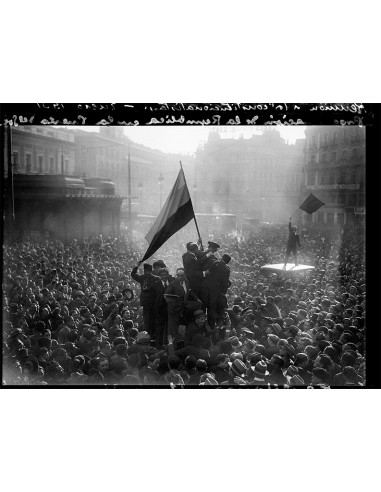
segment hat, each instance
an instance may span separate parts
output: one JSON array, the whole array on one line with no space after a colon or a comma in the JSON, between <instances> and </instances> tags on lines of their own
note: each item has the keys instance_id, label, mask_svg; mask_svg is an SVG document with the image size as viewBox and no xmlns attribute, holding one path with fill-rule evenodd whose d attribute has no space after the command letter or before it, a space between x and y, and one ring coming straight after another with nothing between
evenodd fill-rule
<instances>
[{"instance_id":1,"label":"hat","mask_svg":"<svg viewBox=\"0 0 381 492\"><path fill-rule=\"evenodd\" d=\"M290 365L286 370L286 374L290 376L294 376L298 374L298 368L293 365Z\"/></svg>"},{"instance_id":2,"label":"hat","mask_svg":"<svg viewBox=\"0 0 381 492\"><path fill-rule=\"evenodd\" d=\"M299 301L298 305L297 306L304 309L307 309L307 305L306 302L302 301Z\"/></svg>"},{"instance_id":3,"label":"hat","mask_svg":"<svg viewBox=\"0 0 381 492\"><path fill-rule=\"evenodd\" d=\"M31 372L37 372L38 370L38 360L35 356L31 356L25 361L24 366L30 369Z\"/></svg>"},{"instance_id":4,"label":"hat","mask_svg":"<svg viewBox=\"0 0 381 492\"><path fill-rule=\"evenodd\" d=\"M243 333L250 335L254 335L254 333L252 331L245 327L243 327L242 330Z\"/></svg>"},{"instance_id":5,"label":"hat","mask_svg":"<svg viewBox=\"0 0 381 492\"><path fill-rule=\"evenodd\" d=\"M276 345L280 339L277 335L273 334L269 334L268 337L268 338L272 343Z\"/></svg>"},{"instance_id":6,"label":"hat","mask_svg":"<svg viewBox=\"0 0 381 492\"><path fill-rule=\"evenodd\" d=\"M290 378L290 384L293 386L305 385L304 380L299 375L295 375Z\"/></svg>"},{"instance_id":7,"label":"hat","mask_svg":"<svg viewBox=\"0 0 381 492\"><path fill-rule=\"evenodd\" d=\"M271 325L271 327L275 335L279 335L282 331L282 330L279 324L277 323L275 323Z\"/></svg>"},{"instance_id":8,"label":"hat","mask_svg":"<svg viewBox=\"0 0 381 492\"><path fill-rule=\"evenodd\" d=\"M139 332L136 338L136 343L143 345L149 345L151 340L151 338L148 332L142 331L144 332Z\"/></svg>"},{"instance_id":9,"label":"hat","mask_svg":"<svg viewBox=\"0 0 381 492\"><path fill-rule=\"evenodd\" d=\"M290 344L288 343L284 345L284 349L285 349L288 355L294 356L296 351L295 352L295 348Z\"/></svg>"},{"instance_id":10,"label":"hat","mask_svg":"<svg viewBox=\"0 0 381 492\"><path fill-rule=\"evenodd\" d=\"M239 340L237 336L233 336L228 339L231 344L234 348L238 348L242 346L242 344Z\"/></svg>"},{"instance_id":11,"label":"hat","mask_svg":"<svg viewBox=\"0 0 381 492\"><path fill-rule=\"evenodd\" d=\"M126 297L127 300L132 300L134 297L134 293L131 289L127 288L122 291L123 296Z\"/></svg>"},{"instance_id":12,"label":"hat","mask_svg":"<svg viewBox=\"0 0 381 492\"><path fill-rule=\"evenodd\" d=\"M221 248L220 247L220 245L214 242L210 241L208 241L208 247L215 249Z\"/></svg>"},{"instance_id":13,"label":"hat","mask_svg":"<svg viewBox=\"0 0 381 492\"><path fill-rule=\"evenodd\" d=\"M243 354L239 352L233 352L230 356L230 361L232 362L237 359L243 360Z\"/></svg>"},{"instance_id":14,"label":"hat","mask_svg":"<svg viewBox=\"0 0 381 492\"><path fill-rule=\"evenodd\" d=\"M241 297L236 297L233 302L233 305L236 305L243 304L243 301Z\"/></svg>"},{"instance_id":15,"label":"hat","mask_svg":"<svg viewBox=\"0 0 381 492\"><path fill-rule=\"evenodd\" d=\"M205 317L205 315L204 311L200 310L197 310L193 312L195 319L197 319L201 317Z\"/></svg>"},{"instance_id":16,"label":"hat","mask_svg":"<svg viewBox=\"0 0 381 492\"><path fill-rule=\"evenodd\" d=\"M278 366L283 367L284 365L284 360L280 355L276 354L274 354L271 359L273 365L280 365Z\"/></svg>"},{"instance_id":17,"label":"hat","mask_svg":"<svg viewBox=\"0 0 381 492\"><path fill-rule=\"evenodd\" d=\"M222 260L226 263L229 263L231 260L231 256L227 254L225 254L222 256Z\"/></svg>"},{"instance_id":18,"label":"hat","mask_svg":"<svg viewBox=\"0 0 381 492\"><path fill-rule=\"evenodd\" d=\"M269 375L269 371L267 369L267 364L263 361L259 361L252 369L255 375L262 377Z\"/></svg>"},{"instance_id":19,"label":"hat","mask_svg":"<svg viewBox=\"0 0 381 492\"><path fill-rule=\"evenodd\" d=\"M218 382L213 377L209 376L210 377L207 377L204 383L205 386L210 385L210 386L214 386L218 385Z\"/></svg>"},{"instance_id":20,"label":"hat","mask_svg":"<svg viewBox=\"0 0 381 492\"><path fill-rule=\"evenodd\" d=\"M233 373L238 376L241 376L245 374L247 369L246 365L239 359L236 359L232 362L228 362L229 365Z\"/></svg>"}]
</instances>

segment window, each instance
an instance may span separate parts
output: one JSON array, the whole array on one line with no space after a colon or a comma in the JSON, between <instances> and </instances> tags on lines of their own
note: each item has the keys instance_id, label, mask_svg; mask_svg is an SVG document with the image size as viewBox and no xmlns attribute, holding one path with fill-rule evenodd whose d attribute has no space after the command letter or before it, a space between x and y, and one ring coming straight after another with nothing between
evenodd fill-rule
<instances>
[{"instance_id":1,"label":"window","mask_svg":"<svg viewBox=\"0 0 381 492\"><path fill-rule=\"evenodd\" d=\"M321 185L326 185L327 183L327 176L325 172L322 172L321 175L320 181Z\"/></svg>"},{"instance_id":2,"label":"window","mask_svg":"<svg viewBox=\"0 0 381 492\"><path fill-rule=\"evenodd\" d=\"M327 155L328 154L324 153L322 155L322 162L326 162L327 160Z\"/></svg>"},{"instance_id":3,"label":"window","mask_svg":"<svg viewBox=\"0 0 381 492\"><path fill-rule=\"evenodd\" d=\"M348 203L349 205L355 207L357 202L357 198L356 193L352 192L352 194L351 192L349 196Z\"/></svg>"},{"instance_id":4,"label":"window","mask_svg":"<svg viewBox=\"0 0 381 492\"><path fill-rule=\"evenodd\" d=\"M17 171L19 167L19 156L18 151L14 151L13 154L13 167L14 171Z\"/></svg>"},{"instance_id":5,"label":"window","mask_svg":"<svg viewBox=\"0 0 381 492\"><path fill-rule=\"evenodd\" d=\"M345 190L340 190L338 194L337 200L337 204L341 206L344 206L346 203L346 195Z\"/></svg>"},{"instance_id":6,"label":"window","mask_svg":"<svg viewBox=\"0 0 381 492\"><path fill-rule=\"evenodd\" d=\"M324 212L317 212L317 222L321 224L325 223L324 222Z\"/></svg>"},{"instance_id":7,"label":"window","mask_svg":"<svg viewBox=\"0 0 381 492\"><path fill-rule=\"evenodd\" d=\"M332 152L331 157L331 161L336 161L336 152Z\"/></svg>"},{"instance_id":8,"label":"window","mask_svg":"<svg viewBox=\"0 0 381 492\"><path fill-rule=\"evenodd\" d=\"M68 173L69 161L68 159L65 159L64 164L64 170L65 174Z\"/></svg>"},{"instance_id":9,"label":"window","mask_svg":"<svg viewBox=\"0 0 381 492\"><path fill-rule=\"evenodd\" d=\"M332 171L329 176L329 183L327 184L335 184L335 173L336 172Z\"/></svg>"},{"instance_id":10,"label":"window","mask_svg":"<svg viewBox=\"0 0 381 492\"><path fill-rule=\"evenodd\" d=\"M32 169L31 168L31 154L27 153L26 156L26 172L29 173L30 173Z\"/></svg>"},{"instance_id":11,"label":"window","mask_svg":"<svg viewBox=\"0 0 381 492\"><path fill-rule=\"evenodd\" d=\"M49 159L50 165L50 172L53 173L54 173L54 157L51 156Z\"/></svg>"},{"instance_id":12,"label":"window","mask_svg":"<svg viewBox=\"0 0 381 492\"><path fill-rule=\"evenodd\" d=\"M345 169L341 168L339 171L338 180L338 184L344 184L345 182L345 176L346 172Z\"/></svg>"},{"instance_id":13,"label":"window","mask_svg":"<svg viewBox=\"0 0 381 492\"><path fill-rule=\"evenodd\" d=\"M347 159L347 150L343 150L342 153L342 159L345 160Z\"/></svg>"},{"instance_id":14,"label":"window","mask_svg":"<svg viewBox=\"0 0 381 492\"><path fill-rule=\"evenodd\" d=\"M333 137L333 144L336 145L338 141L338 132L334 132Z\"/></svg>"},{"instance_id":15,"label":"window","mask_svg":"<svg viewBox=\"0 0 381 492\"><path fill-rule=\"evenodd\" d=\"M43 171L43 157L44 156L40 155L38 157L38 170L41 174Z\"/></svg>"},{"instance_id":16,"label":"window","mask_svg":"<svg viewBox=\"0 0 381 492\"><path fill-rule=\"evenodd\" d=\"M315 183L315 173L313 172L308 172L307 175L307 185L314 185Z\"/></svg>"},{"instance_id":17,"label":"window","mask_svg":"<svg viewBox=\"0 0 381 492\"><path fill-rule=\"evenodd\" d=\"M352 159L357 159L358 155L358 151L357 148L353 148L355 149L352 149L352 151L351 155Z\"/></svg>"},{"instance_id":18,"label":"window","mask_svg":"<svg viewBox=\"0 0 381 492\"><path fill-rule=\"evenodd\" d=\"M327 215L327 224L333 225L334 223L334 213L330 212L328 212Z\"/></svg>"},{"instance_id":19,"label":"window","mask_svg":"<svg viewBox=\"0 0 381 492\"><path fill-rule=\"evenodd\" d=\"M337 224L342 225L344 225L344 213L337 213Z\"/></svg>"}]
</instances>

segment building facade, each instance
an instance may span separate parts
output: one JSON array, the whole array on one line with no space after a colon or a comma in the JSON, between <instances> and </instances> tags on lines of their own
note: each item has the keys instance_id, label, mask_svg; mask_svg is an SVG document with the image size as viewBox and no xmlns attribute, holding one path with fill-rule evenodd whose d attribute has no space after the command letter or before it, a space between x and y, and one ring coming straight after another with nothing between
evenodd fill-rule
<instances>
[{"instance_id":1,"label":"building facade","mask_svg":"<svg viewBox=\"0 0 381 492\"><path fill-rule=\"evenodd\" d=\"M131 141L128 137L123 134L123 127L101 127L99 132L89 132L78 130L71 130L76 140L75 167L77 175L110 178L115 184L115 194L127 196L132 196L132 204L134 212L140 214L158 214L174 183L180 168L179 163L180 159L186 170L192 166L193 159L187 156L168 154L162 152ZM130 176L128 169L128 160L130 160Z\"/></svg>"},{"instance_id":2,"label":"building facade","mask_svg":"<svg viewBox=\"0 0 381 492\"><path fill-rule=\"evenodd\" d=\"M115 195L113 183L99 179L85 179L60 175L14 174L14 239L19 240L29 237L38 240L48 237L62 240L79 239L101 234L105 236L118 236L120 232L120 213L122 198Z\"/></svg>"},{"instance_id":3,"label":"building facade","mask_svg":"<svg viewBox=\"0 0 381 492\"><path fill-rule=\"evenodd\" d=\"M303 226L313 225L325 228L364 227L365 223L365 159L366 153L365 128L356 126L343 127L339 126L316 126L307 128L304 153L305 157L305 164L303 168L303 176L300 201L312 193L326 204L313 214L302 213Z\"/></svg>"},{"instance_id":4,"label":"building facade","mask_svg":"<svg viewBox=\"0 0 381 492\"><path fill-rule=\"evenodd\" d=\"M297 206L300 192L300 182L303 163L303 140L297 140L294 145L287 144L281 137L278 131L272 128L264 128L262 134L253 136L249 139L231 139L221 138L217 132L211 134L204 147L197 152L195 166L196 196L194 200L196 204L196 210L203 213L229 213L236 214L238 221L242 223L243 219L253 219L260 222L284 223Z\"/></svg>"},{"instance_id":5,"label":"building facade","mask_svg":"<svg viewBox=\"0 0 381 492\"><path fill-rule=\"evenodd\" d=\"M97 192L91 189L90 180L101 180L113 183L113 195L123 199L122 213L117 216L122 219L124 229L131 227L130 219L140 214L158 215L174 183L180 168L180 159L187 170L194 160L185 156L164 153L133 142L124 135L123 127L102 127L99 132L84 131L70 128L38 126L15 126L1 133L4 150L4 178L7 179L9 166L8 151L9 134L11 134L12 148L11 147L13 176L38 176L44 183L44 176L55 176L60 175L67 178L78 178L87 182L85 197ZM74 224L74 230L78 232L78 227ZM110 230L116 230L113 225ZM92 203L90 199L87 204Z\"/></svg>"},{"instance_id":6,"label":"building facade","mask_svg":"<svg viewBox=\"0 0 381 492\"><path fill-rule=\"evenodd\" d=\"M75 141L74 136L61 129L43 126L20 126L16 127L11 127L12 148L13 160L13 172L24 174L73 174L75 167L74 163L75 157ZM5 145L10 134L6 132L5 137Z\"/></svg>"}]
</instances>

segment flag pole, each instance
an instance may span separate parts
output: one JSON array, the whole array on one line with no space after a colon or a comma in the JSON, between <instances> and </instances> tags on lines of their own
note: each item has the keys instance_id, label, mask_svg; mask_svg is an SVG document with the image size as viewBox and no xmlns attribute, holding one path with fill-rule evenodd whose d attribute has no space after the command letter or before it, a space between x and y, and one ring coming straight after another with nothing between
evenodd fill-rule
<instances>
[{"instance_id":1,"label":"flag pole","mask_svg":"<svg viewBox=\"0 0 381 492\"><path fill-rule=\"evenodd\" d=\"M200 242L202 252L204 250L201 237L198 226L196 218L195 211L193 210L194 214L194 219L196 228ZM180 160L180 165L181 169L183 172L185 183L186 181L185 174L182 166L182 162ZM193 208L193 204L192 203L192 208Z\"/></svg>"}]
</instances>

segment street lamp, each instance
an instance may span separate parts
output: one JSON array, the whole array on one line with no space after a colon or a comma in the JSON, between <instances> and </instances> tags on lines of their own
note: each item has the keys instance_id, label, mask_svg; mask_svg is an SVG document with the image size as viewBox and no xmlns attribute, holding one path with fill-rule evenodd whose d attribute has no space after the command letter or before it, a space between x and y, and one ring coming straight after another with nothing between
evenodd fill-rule
<instances>
[{"instance_id":1,"label":"street lamp","mask_svg":"<svg viewBox=\"0 0 381 492\"><path fill-rule=\"evenodd\" d=\"M161 173L160 174L160 175L158 179L158 181L160 188L160 212L162 208L162 183L164 180L164 179Z\"/></svg>"},{"instance_id":2,"label":"street lamp","mask_svg":"<svg viewBox=\"0 0 381 492\"><path fill-rule=\"evenodd\" d=\"M193 185L194 199L194 211L196 211L196 202L197 190L198 188L196 184Z\"/></svg>"},{"instance_id":3,"label":"street lamp","mask_svg":"<svg viewBox=\"0 0 381 492\"><path fill-rule=\"evenodd\" d=\"M141 214L142 212L142 192L143 186L141 181L138 186L138 190L140 195L140 204Z\"/></svg>"}]
</instances>

